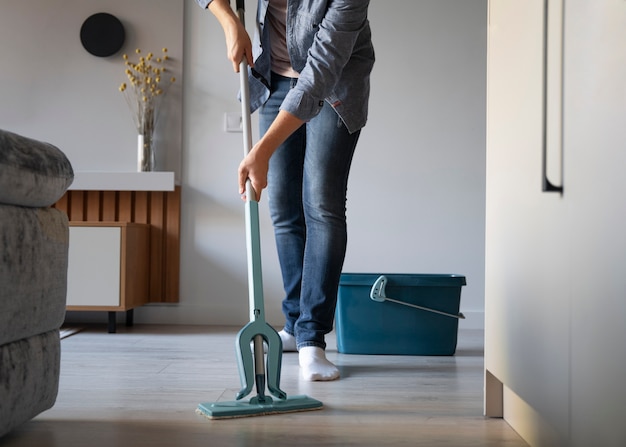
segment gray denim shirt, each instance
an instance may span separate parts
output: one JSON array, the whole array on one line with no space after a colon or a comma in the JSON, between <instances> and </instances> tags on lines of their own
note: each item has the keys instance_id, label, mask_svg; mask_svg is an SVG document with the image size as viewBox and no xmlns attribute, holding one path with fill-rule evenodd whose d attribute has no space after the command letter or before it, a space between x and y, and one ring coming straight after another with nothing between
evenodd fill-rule
<instances>
[{"instance_id":1,"label":"gray denim shirt","mask_svg":"<svg viewBox=\"0 0 626 447\"><path fill-rule=\"evenodd\" d=\"M375 59L367 13L369 0L288 0L287 25L287 44L292 66L300 75L297 84L288 94L282 104L282 109L305 121L312 119L319 113L325 100L333 107L351 133L361 129L367 121L368 103L370 88L370 75ZM254 69L250 70L250 89L251 111L256 111L268 98L271 66L269 46L269 27L264 26L269 0L258 0L256 31L253 40ZM201 7L206 8L212 0L196 0Z\"/></svg>"}]
</instances>

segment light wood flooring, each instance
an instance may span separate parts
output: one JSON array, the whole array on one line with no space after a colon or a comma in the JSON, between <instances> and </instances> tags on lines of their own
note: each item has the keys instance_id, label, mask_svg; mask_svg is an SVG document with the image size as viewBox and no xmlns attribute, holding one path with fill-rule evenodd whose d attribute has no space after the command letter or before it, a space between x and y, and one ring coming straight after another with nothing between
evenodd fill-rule
<instances>
[{"instance_id":1,"label":"light wood flooring","mask_svg":"<svg viewBox=\"0 0 626 447\"><path fill-rule=\"evenodd\" d=\"M62 363L59 395L55 406L0 440L1 447L71 447L130 446L134 447L255 446L342 446L526 446L521 438L501 419L483 417L483 331L460 331L456 356L441 357L349 355L337 353L334 334L328 337L328 358L339 366L342 376L339 381L309 383L299 379L296 353L284 353L281 388L291 395L305 394L325 403L322 410L235 419L211 420L195 413L198 403L233 399L240 386L235 356L234 343L238 327L167 326L138 325L128 328L120 325L116 334L108 334L105 327L91 327L62 341Z\"/></svg>"}]
</instances>

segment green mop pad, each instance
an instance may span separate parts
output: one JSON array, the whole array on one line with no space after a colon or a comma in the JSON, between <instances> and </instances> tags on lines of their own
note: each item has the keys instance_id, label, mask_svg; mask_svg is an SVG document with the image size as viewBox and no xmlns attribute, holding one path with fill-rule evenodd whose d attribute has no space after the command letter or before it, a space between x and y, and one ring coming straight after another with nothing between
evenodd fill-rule
<instances>
[{"instance_id":1,"label":"green mop pad","mask_svg":"<svg viewBox=\"0 0 626 447\"><path fill-rule=\"evenodd\" d=\"M284 413L316 410L322 408L322 402L304 395L299 395L281 399L273 399L268 396L265 397L266 403L259 403L256 396L246 402L238 401L230 401L201 403L197 408L196 412L210 419L227 419L263 415L267 415Z\"/></svg>"}]
</instances>

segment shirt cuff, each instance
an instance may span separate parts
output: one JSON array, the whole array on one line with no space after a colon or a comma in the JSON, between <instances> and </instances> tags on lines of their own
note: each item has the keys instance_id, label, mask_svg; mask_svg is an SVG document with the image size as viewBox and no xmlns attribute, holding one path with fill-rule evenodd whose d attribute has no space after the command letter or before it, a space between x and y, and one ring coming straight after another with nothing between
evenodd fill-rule
<instances>
[{"instance_id":1,"label":"shirt cuff","mask_svg":"<svg viewBox=\"0 0 626 447\"><path fill-rule=\"evenodd\" d=\"M322 110L324 103L324 99L315 98L303 91L300 91L296 88L290 90L281 105L280 109L288 112L300 119L306 122L310 121L313 118Z\"/></svg>"}]
</instances>

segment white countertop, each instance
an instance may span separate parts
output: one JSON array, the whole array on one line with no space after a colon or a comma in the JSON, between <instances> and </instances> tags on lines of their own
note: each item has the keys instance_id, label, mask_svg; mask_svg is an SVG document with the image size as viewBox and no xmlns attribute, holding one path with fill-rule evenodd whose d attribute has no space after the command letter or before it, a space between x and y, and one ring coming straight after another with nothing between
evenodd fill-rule
<instances>
[{"instance_id":1,"label":"white countertop","mask_svg":"<svg viewBox=\"0 0 626 447\"><path fill-rule=\"evenodd\" d=\"M95 172L81 171L83 172L75 172L74 180L69 190L103 190L126 191L173 191L175 188L175 176L173 172Z\"/></svg>"}]
</instances>

